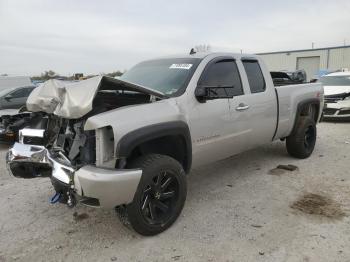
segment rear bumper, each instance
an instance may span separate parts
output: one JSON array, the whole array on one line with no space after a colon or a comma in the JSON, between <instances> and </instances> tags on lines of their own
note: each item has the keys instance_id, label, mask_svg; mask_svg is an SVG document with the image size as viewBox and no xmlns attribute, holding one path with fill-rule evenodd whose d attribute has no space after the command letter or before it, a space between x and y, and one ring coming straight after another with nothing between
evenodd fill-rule
<instances>
[{"instance_id":1,"label":"rear bumper","mask_svg":"<svg viewBox=\"0 0 350 262\"><path fill-rule=\"evenodd\" d=\"M59 188L67 188L67 194L71 193L77 195L83 204L108 208L113 208L118 205L131 203L133 199L142 174L141 169L108 169L100 168L90 165L84 166L76 170L64 155L60 153L53 154L43 146L29 145L25 144L15 143L9 150L6 161L10 173L16 177L27 178L43 177L50 176L54 186L60 184ZM90 201L85 201L88 199L95 199L94 204Z\"/></svg>"}]
</instances>

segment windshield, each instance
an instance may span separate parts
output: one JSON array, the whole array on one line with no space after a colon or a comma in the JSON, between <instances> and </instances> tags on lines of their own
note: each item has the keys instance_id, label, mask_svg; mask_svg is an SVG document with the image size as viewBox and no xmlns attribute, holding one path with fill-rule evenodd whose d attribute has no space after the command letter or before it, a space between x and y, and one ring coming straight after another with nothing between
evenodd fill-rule
<instances>
[{"instance_id":1,"label":"windshield","mask_svg":"<svg viewBox=\"0 0 350 262\"><path fill-rule=\"evenodd\" d=\"M320 78L321 83L325 86L350 86L350 75L346 76L325 76Z\"/></svg>"},{"instance_id":2,"label":"windshield","mask_svg":"<svg viewBox=\"0 0 350 262\"><path fill-rule=\"evenodd\" d=\"M132 68L120 77L120 79L149 88L170 96L176 96L181 94L185 89L193 74L201 60L197 58L176 58L172 59L163 59L141 62Z\"/></svg>"}]
</instances>

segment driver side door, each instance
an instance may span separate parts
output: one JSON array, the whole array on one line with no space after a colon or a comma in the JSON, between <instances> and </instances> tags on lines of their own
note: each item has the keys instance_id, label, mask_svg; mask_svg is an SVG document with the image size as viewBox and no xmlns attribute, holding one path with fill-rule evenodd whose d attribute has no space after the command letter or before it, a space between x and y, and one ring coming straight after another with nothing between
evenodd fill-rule
<instances>
[{"instance_id":1,"label":"driver side door","mask_svg":"<svg viewBox=\"0 0 350 262\"><path fill-rule=\"evenodd\" d=\"M232 119L230 113L230 106L229 97L236 97L244 94L240 77L236 62L234 57L216 57L208 63L201 76L198 82L197 88L209 87L213 87L214 92L213 96L202 101L199 99L190 113L191 117L190 125L193 145L193 167L205 164L229 157L236 152L240 152L244 146L245 141L241 139L246 127L237 118L234 125L232 125Z\"/></svg>"}]
</instances>

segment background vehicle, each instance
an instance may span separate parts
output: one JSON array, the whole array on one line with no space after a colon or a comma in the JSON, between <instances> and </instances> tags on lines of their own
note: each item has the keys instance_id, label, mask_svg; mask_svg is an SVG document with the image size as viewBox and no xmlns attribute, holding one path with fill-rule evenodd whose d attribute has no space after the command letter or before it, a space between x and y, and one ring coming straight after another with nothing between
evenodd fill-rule
<instances>
[{"instance_id":1,"label":"background vehicle","mask_svg":"<svg viewBox=\"0 0 350 262\"><path fill-rule=\"evenodd\" d=\"M348 71L346 72L337 72L326 75L320 78L320 82L324 85L325 100L325 106L323 111L323 115L325 119L344 120L350 120L350 72Z\"/></svg>"},{"instance_id":2,"label":"background vehicle","mask_svg":"<svg viewBox=\"0 0 350 262\"><path fill-rule=\"evenodd\" d=\"M32 86L23 86L25 87L8 88L0 91L0 110L5 109L19 109L24 106L26 105L27 98L34 89L36 87Z\"/></svg>"},{"instance_id":3,"label":"background vehicle","mask_svg":"<svg viewBox=\"0 0 350 262\"><path fill-rule=\"evenodd\" d=\"M24 127L24 120L17 121L28 114L17 115L21 108L25 107L27 98L34 89L34 86L26 86L24 87L17 87L4 89L0 91L0 143L12 143L17 140L18 134L18 130Z\"/></svg>"},{"instance_id":4,"label":"background vehicle","mask_svg":"<svg viewBox=\"0 0 350 262\"><path fill-rule=\"evenodd\" d=\"M274 85L277 86L288 85L305 83L307 78L306 73L304 70L299 70L295 71L274 71L270 72Z\"/></svg>"},{"instance_id":5,"label":"background vehicle","mask_svg":"<svg viewBox=\"0 0 350 262\"><path fill-rule=\"evenodd\" d=\"M151 60L140 63L128 71L119 79L104 77L96 77L76 83L68 84L52 79L34 90L27 100L28 111L47 114L32 122L32 126L19 131L19 143L15 143L7 155L8 166L14 176L26 178L49 176L56 192L51 202L60 201L72 206L78 202L91 206L117 209L123 218L127 218L138 233L145 235L155 235L167 229L178 217L184 205L187 191L186 173L193 167L210 163L278 139L285 139L288 153L296 158L307 158L313 151L316 141L316 124L320 117L323 106L323 89L321 84L304 84L274 87L270 74L259 56L225 53L202 53Z\"/></svg>"}]
</instances>

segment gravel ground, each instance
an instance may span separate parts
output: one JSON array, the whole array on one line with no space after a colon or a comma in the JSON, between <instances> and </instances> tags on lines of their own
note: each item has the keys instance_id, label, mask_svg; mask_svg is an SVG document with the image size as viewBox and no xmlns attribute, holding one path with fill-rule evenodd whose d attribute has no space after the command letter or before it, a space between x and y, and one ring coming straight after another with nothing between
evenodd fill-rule
<instances>
[{"instance_id":1,"label":"gravel ground","mask_svg":"<svg viewBox=\"0 0 350 262\"><path fill-rule=\"evenodd\" d=\"M350 261L350 172L350 123L321 123L318 127L318 139L315 151L309 159L299 160L288 157L283 142L277 142L192 171L188 179L188 198L184 209L178 220L169 230L155 237L143 237L124 227L119 221L115 212L88 208L81 206L71 209L59 204L51 205L48 200L53 194L49 180L44 178L31 180L16 179L7 175L4 159L6 148L1 148L0 203L0 261ZM298 167L296 171L280 170L272 170L281 164L290 164Z\"/></svg>"}]
</instances>

